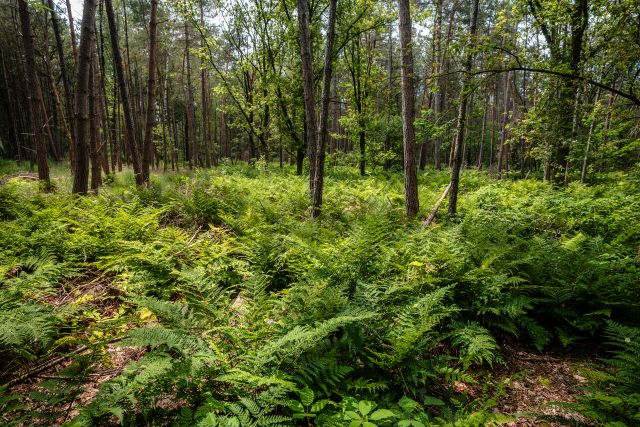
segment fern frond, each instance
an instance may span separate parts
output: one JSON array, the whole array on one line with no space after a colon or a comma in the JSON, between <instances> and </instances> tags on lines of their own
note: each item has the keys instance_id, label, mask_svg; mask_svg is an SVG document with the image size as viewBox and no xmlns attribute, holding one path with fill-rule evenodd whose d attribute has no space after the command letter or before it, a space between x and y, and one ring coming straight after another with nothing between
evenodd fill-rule
<instances>
[{"instance_id":1,"label":"fern frond","mask_svg":"<svg viewBox=\"0 0 640 427\"><path fill-rule=\"evenodd\" d=\"M452 344L460 349L460 358L466 370L472 363L482 364L487 363L491 366L496 361L500 360L500 348L491 334L487 329L474 322L470 322L460 327L454 324L454 330L452 333Z\"/></svg>"}]
</instances>

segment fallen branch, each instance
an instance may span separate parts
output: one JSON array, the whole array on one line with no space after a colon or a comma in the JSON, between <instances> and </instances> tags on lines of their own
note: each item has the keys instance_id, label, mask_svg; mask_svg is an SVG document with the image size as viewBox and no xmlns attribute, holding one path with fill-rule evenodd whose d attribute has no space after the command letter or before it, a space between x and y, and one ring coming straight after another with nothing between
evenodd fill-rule
<instances>
[{"instance_id":1,"label":"fallen branch","mask_svg":"<svg viewBox=\"0 0 640 427\"><path fill-rule=\"evenodd\" d=\"M444 201L448 194L450 190L451 184L449 183L445 189L439 200L437 202L427 218L423 221L423 226L426 227L430 225L433 221L440 207Z\"/></svg>"},{"instance_id":2,"label":"fallen branch","mask_svg":"<svg viewBox=\"0 0 640 427\"><path fill-rule=\"evenodd\" d=\"M21 383L32 377L37 376L48 369L53 367L63 362L67 358L74 355L83 353L91 348L84 345L67 354L55 357L29 371L19 375L1 386L0 387L6 389ZM123 339L123 337L117 337L103 344L105 345L114 343Z\"/></svg>"}]
</instances>

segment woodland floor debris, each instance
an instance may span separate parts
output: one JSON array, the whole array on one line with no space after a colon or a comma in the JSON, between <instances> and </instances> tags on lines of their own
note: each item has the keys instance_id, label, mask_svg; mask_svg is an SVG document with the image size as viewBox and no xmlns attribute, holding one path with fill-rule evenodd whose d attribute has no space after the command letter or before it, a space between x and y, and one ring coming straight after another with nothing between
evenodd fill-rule
<instances>
[{"instance_id":1,"label":"woodland floor debris","mask_svg":"<svg viewBox=\"0 0 640 427\"><path fill-rule=\"evenodd\" d=\"M516 349L504 346L504 354L508 365L507 369L512 374L503 381L506 388L506 395L500 399L494 411L510 415L518 416L517 420L506 424L513 427L545 426L556 427L575 425L576 422L589 425L589 420L580 414L554 404L558 402L576 402L576 397L582 394L581 387L585 385L587 380L577 373L577 367L591 365L593 361L575 356L568 352L562 355L538 354L531 353L521 349Z\"/></svg>"}]
</instances>

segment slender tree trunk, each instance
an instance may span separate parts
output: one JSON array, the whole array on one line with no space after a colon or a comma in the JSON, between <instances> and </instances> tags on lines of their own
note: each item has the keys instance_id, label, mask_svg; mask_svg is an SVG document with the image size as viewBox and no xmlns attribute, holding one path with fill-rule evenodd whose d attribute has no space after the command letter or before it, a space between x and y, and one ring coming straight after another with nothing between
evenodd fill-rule
<instances>
[{"instance_id":1,"label":"slender tree trunk","mask_svg":"<svg viewBox=\"0 0 640 427\"><path fill-rule=\"evenodd\" d=\"M413 218L419 212L419 204L417 184L417 175L415 157L415 132L414 128L415 110L414 75L412 45L412 31L409 0L399 0L399 28L401 48L402 102L404 167L405 209L407 218Z\"/></svg>"},{"instance_id":2,"label":"slender tree trunk","mask_svg":"<svg viewBox=\"0 0 640 427\"><path fill-rule=\"evenodd\" d=\"M324 176L325 150L329 139L328 123L330 94L332 77L333 49L335 30L336 12L337 0L330 0L329 7L329 17L327 33L327 41L325 47L321 107L319 126L319 141L315 158L316 162L314 181L311 187L312 191L312 217L316 217L320 215L322 203Z\"/></svg>"},{"instance_id":3,"label":"slender tree trunk","mask_svg":"<svg viewBox=\"0 0 640 427\"><path fill-rule=\"evenodd\" d=\"M138 145L136 142L136 135L127 85L125 79L123 62L118 42L118 36L112 2L112 0L104 0L106 8L109 25L112 50L117 77L119 87L124 111L125 131L125 144L128 148L134 171L136 185L143 185L144 182L142 178ZM95 12L95 0L84 0L93 2Z\"/></svg>"},{"instance_id":4,"label":"slender tree trunk","mask_svg":"<svg viewBox=\"0 0 640 427\"><path fill-rule=\"evenodd\" d=\"M99 149L100 145L98 103L97 96L99 92L97 92L97 82L98 76L95 43L92 50L90 69L90 80L89 84L90 88L89 103L89 155L91 167L91 188L92 192L97 193L98 189L101 184L101 173L99 161Z\"/></svg>"},{"instance_id":5,"label":"slender tree trunk","mask_svg":"<svg viewBox=\"0 0 640 427\"><path fill-rule=\"evenodd\" d=\"M98 74L96 76L96 97L98 101L97 108L98 118L101 122L102 131L100 136L101 140L99 147L99 157L101 166L105 175L109 175L111 171L109 161L109 145L113 145L113 136L114 131L110 128L108 113L108 101L106 85L106 66L104 42L103 21L104 13L104 4L102 1L99 6L98 17L99 21L98 32L96 39L96 65Z\"/></svg>"},{"instance_id":6,"label":"slender tree trunk","mask_svg":"<svg viewBox=\"0 0 640 427\"><path fill-rule=\"evenodd\" d=\"M4 104L6 111L5 110L6 117L10 117L10 123L9 130L10 140L15 143L18 165L20 165L22 160L21 151L21 145L18 136L18 130L15 111L12 115L12 110L11 101L12 99L10 87L8 80L9 78L5 61L5 55L4 50L0 46L0 59L2 66L3 80L5 92Z\"/></svg>"},{"instance_id":7,"label":"slender tree trunk","mask_svg":"<svg viewBox=\"0 0 640 427\"><path fill-rule=\"evenodd\" d=\"M58 58L65 100L65 104L66 120L64 120L65 132L67 135L69 147L70 166L73 173L74 150L75 146L72 129L74 129L73 120L73 100L70 77L67 71L66 63L63 46L57 14L55 12L53 0L48 0L48 6L52 12L52 27L54 31L54 35L56 42L56 47Z\"/></svg>"},{"instance_id":8,"label":"slender tree trunk","mask_svg":"<svg viewBox=\"0 0 640 427\"><path fill-rule=\"evenodd\" d=\"M501 134L500 141L498 149L497 169L498 175L498 179L501 179L502 175L503 165L505 154L504 152L507 133L507 126L509 115L509 97L510 83L511 73L506 73L504 80L503 97L504 101L503 108L503 114L501 126Z\"/></svg>"},{"instance_id":9,"label":"slender tree trunk","mask_svg":"<svg viewBox=\"0 0 640 427\"><path fill-rule=\"evenodd\" d=\"M472 91L471 82L471 73L473 62L473 44L474 46L477 27L479 0L473 0L470 20L469 33L463 66L464 71L462 87L460 95L459 108L457 122L457 130L454 149L450 187L448 213L451 216L456 215L460 173L463 156L463 148L467 110L467 103Z\"/></svg>"},{"instance_id":10,"label":"slender tree trunk","mask_svg":"<svg viewBox=\"0 0 640 427\"><path fill-rule=\"evenodd\" d=\"M210 147L211 139L210 118L209 120L210 104L208 94L208 73L204 66L201 66L200 75L201 73L201 103L202 112L201 116L202 128L202 138L205 151L205 165L207 168L211 167ZM200 24L202 29L205 29L204 16L204 0L200 0L199 4L200 8ZM205 45L204 34L202 34L201 46L204 50Z\"/></svg>"},{"instance_id":11,"label":"slender tree trunk","mask_svg":"<svg viewBox=\"0 0 640 427\"><path fill-rule=\"evenodd\" d=\"M156 49L157 14L158 0L151 0L151 5L149 29L149 46L147 96L147 101L146 120L142 158L142 180L145 185L149 185L149 167L153 154L153 130L155 123L155 115L156 111L155 104Z\"/></svg>"},{"instance_id":12,"label":"slender tree trunk","mask_svg":"<svg viewBox=\"0 0 640 427\"><path fill-rule=\"evenodd\" d=\"M78 61L77 42L73 17L70 0L66 0L66 4L69 24L69 28L71 40L72 53L74 61L77 67Z\"/></svg>"},{"instance_id":13,"label":"slender tree trunk","mask_svg":"<svg viewBox=\"0 0 640 427\"><path fill-rule=\"evenodd\" d=\"M85 0L83 8L83 14L80 45L80 56L78 57L76 81L75 108L75 121L76 129L75 133L76 151L76 157L73 189L73 193L86 194L88 191L89 159L88 132L89 134L89 101L90 79L91 56L94 33L95 33L95 22L96 0Z\"/></svg>"},{"instance_id":14,"label":"slender tree trunk","mask_svg":"<svg viewBox=\"0 0 640 427\"><path fill-rule=\"evenodd\" d=\"M185 20L185 45L186 67L186 86L187 98L186 113L187 121L185 125L186 139L187 147L189 151L189 156L188 160L189 168L191 169L198 164L198 152L195 133L195 121L194 104L193 89L191 79L190 45L190 36L188 23Z\"/></svg>"},{"instance_id":15,"label":"slender tree trunk","mask_svg":"<svg viewBox=\"0 0 640 427\"><path fill-rule=\"evenodd\" d=\"M178 159L178 155L179 151L178 146L178 135L176 115L175 109L175 105L174 103L171 109L172 123L173 146L172 149L172 171L176 171L179 170Z\"/></svg>"},{"instance_id":16,"label":"slender tree trunk","mask_svg":"<svg viewBox=\"0 0 640 427\"><path fill-rule=\"evenodd\" d=\"M56 108L57 115L59 119L59 123L65 138L69 147L73 146L73 141L69 127L66 119L64 110L56 86L55 78L53 74L51 63L48 59L46 53L43 57L47 71L47 76L49 83L52 98L53 98ZM56 143L53 148L54 158L56 161L60 161L62 156L61 151L55 151L59 148L62 149L62 147L58 147Z\"/></svg>"},{"instance_id":17,"label":"slender tree trunk","mask_svg":"<svg viewBox=\"0 0 640 427\"><path fill-rule=\"evenodd\" d=\"M388 79L387 82L386 113L387 121L390 122L391 112L391 107L393 103L393 32L390 24L389 32L387 66ZM385 135L384 150L386 154L385 160L383 166L383 170L388 171L391 166L391 160L389 157L389 152L392 148L391 136L387 130L387 134Z\"/></svg>"},{"instance_id":18,"label":"slender tree trunk","mask_svg":"<svg viewBox=\"0 0 640 427\"><path fill-rule=\"evenodd\" d=\"M30 119L32 132L34 136L37 162L38 166L38 178L46 183L47 188L50 181L46 147L44 141L44 127L47 124L43 120L41 107L42 93L39 79L37 73L35 59L35 54L27 0L18 0L19 13L23 40L23 47L25 56L26 64L27 77L29 85L28 89Z\"/></svg>"},{"instance_id":19,"label":"slender tree trunk","mask_svg":"<svg viewBox=\"0 0 640 427\"><path fill-rule=\"evenodd\" d=\"M581 175L580 182L584 183L586 179L587 168L588 164L588 157L589 157L591 141L595 122L595 115L591 120L588 133L587 141L585 149L585 153L581 170ZM599 87L596 92L594 103L594 110L597 106L599 101L600 91Z\"/></svg>"},{"instance_id":20,"label":"slender tree trunk","mask_svg":"<svg viewBox=\"0 0 640 427\"><path fill-rule=\"evenodd\" d=\"M58 146L51 130L50 119L48 115L47 110L45 103L44 94L45 93L42 89L42 82L40 91L41 95L39 102L42 116L41 119L43 121L47 139L49 142L48 146L48 150L45 143L45 151L50 152L53 158L56 162L60 160L60 156ZM56 91L55 86L55 82L53 82L53 86L51 87L51 91ZM47 58L45 62L49 62ZM54 118L55 116L55 110L54 112Z\"/></svg>"},{"instance_id":21,"label":"slender tree trunk","mask_svg":"<svg viewBox=\"0 0 640 427\"><path fill-rule=\"evenodd\" d=\"M479 149L477 161L477 169L482 171L483 165L483 154L486 136L487 115L488 107L488 96L486 93L484 99L483 114L481 136Z\"/></svg>"},{"instance_id":22,"label":"slender tree trunk","mask_svg":"<svg viewBox=\"0 0 640 427\"><path fill-rule=\"evenodd\" d=\"M313 79L313 70L309 24L310 20L309 11L307 0L297 0L298 15L299 35L301 54L301 68L304 96L305 122L306 127L307 149L309 160L310 170L309 185L312 198L314 193L313 189L314 183L318 137L315 107L315 99Z\"/></svg>"}]
</instances>

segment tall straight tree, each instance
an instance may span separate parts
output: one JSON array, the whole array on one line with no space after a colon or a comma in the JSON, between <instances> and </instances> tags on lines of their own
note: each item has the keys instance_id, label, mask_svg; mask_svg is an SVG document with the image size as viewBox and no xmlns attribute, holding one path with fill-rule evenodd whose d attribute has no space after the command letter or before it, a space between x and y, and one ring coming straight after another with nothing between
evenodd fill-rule
<instances>
[{"instance_id":1,"label":"tall straight tree","mask_svg":"<svg viewBox=\"0 0 640 427\"><path fill-rule=\"evenodd\" d=\"M317 146L315 171L314 180L312 187L312 216L316 217L320 214L322 202L324 175L325 152L329 137L328 124L330 93L331 89L333 54L333 49L335 34L335 28L337 0L330 0L327 35L327 40L325 48L323 79L319 131L319 142Z\"/></svg>"},{"instance_id":2,"label":"tall straight tree","mask_svg":"<svg viewBox=\"0 0 640 427\"><path fill-rule=\"evenodd\" d=\"M42 94L40 83L37 73L35 59L35 54L27 0L19 0L18 2L24 52L26 65L27 77L29 85L27 89L29 100L29 106L31 129L35 139L36 159L38 167L38 178L48 184L50 180L46 146L44 140L44 127L47 125L43 119L43 112L41 108Z\"/></svg>"},{"instance_id":3,"label":"tall straight tree","mask_svg":"<svg viewBox=\"0 0 640 427\"><path fill-rule=\"evenodd\" d=\"M471 72L473 61L473 52L477 28L479 0L472 0L472 11L470 16L469 33L465 50L465 54L463 66L463 82L460 94L459 106L457 120L457 129L454 150L451 175L448 214L451 216L456 215L460 173L462 163L467 107L469 96L472 91Z\"/></svg>"},{"instance_id":4,"label":"tall straight tree","mask_svg":"<svg viewBox=\"0 0 640 427\"><path fill-rule=\"evenodd\" d=\"M136 142L136 135L131 106L127 85L125 79L123 62L118 40L118 35L113 7L112 0L105 0L111 43L113 58L124 111L125 131L125 145L128 149L133 166L136 185L143 185L138 146ZM95 0L84 0L93 2L95 12Z\"/></svg>"},{"instance_id":5,"label":"tall straight tree","mask_svg":"<svg viewBox=\"0 0 640 427\"><path fill-rule=\"evenodd\" d=\"M66 116L69 122L73 122L73 112L71 83L67 71L59 23L53 0L47 0L48 7L51 9L51 21L56 43L56 49L58 57L59 66L65 99L65 106ZM70 137L69 152L71 169L73 172L74 150L74 145L73 130L70 130ZM74 130L73 123L70 126ZM68 121L67 126L69 126Z\"/></svg>"},{"instance_id":6,"label":"tall straight tree","mask_svg":"<svg viewBox=\"0 0 640 427\"><path fill-rule=\"evenodd\" d=\"M157 14L158 0L151 0L151 5L149 29L149 51L148 70L147 101L146 120L142 158L142 179L143 183L148 185L149 181L149 167L152 160L153 152L153 130L155 123L155 86L156 64L156 49Z\"/></svg>"},{"instance_id":7,"label":"tall straight tree","mask_svg":"<svg viewBox=\"0 0 640 427\"><path fill-rule=\"evenodd\" d=\"M84 0L83 15L80 39L80 45L76 75L75 110L75 158L73 192L83 194L88 193L89 157L88 137L89 133L89 97L91 57L92 47L95 30L95 22L96 0Z\"/></svg>"},{"instance_id":8,"label":"tall straight tree","mask_svg":"<svg viewBox=\"0 0 640 427\"><path fill-rule=\"evenodd\" d=\"M299 40L301 55L301 67L304 96L305 124L307 143L307 150L309 154L310 175L309 179L310 193L313 201L315 174L316 159L318 139L315 105L314 82L309 23L309 9L307 0L297 0L299 33Z\"/></svg>"},{"instance_id":9,"label":"tall straight tree","mask_svg":"<svg viewBox=\"0 0 640 427\"><path fill-rule=\"evenodd\" d=\"M413 218L419 211L419 203L417 185L417 174L415 156L415 131L414 127L415 113L414 72L412 45L412 29L409 0L399 0L399 27L401 50L402 108L403 136L404 170L405 208L407 218Z\"/></svg>"}]
</instances>

